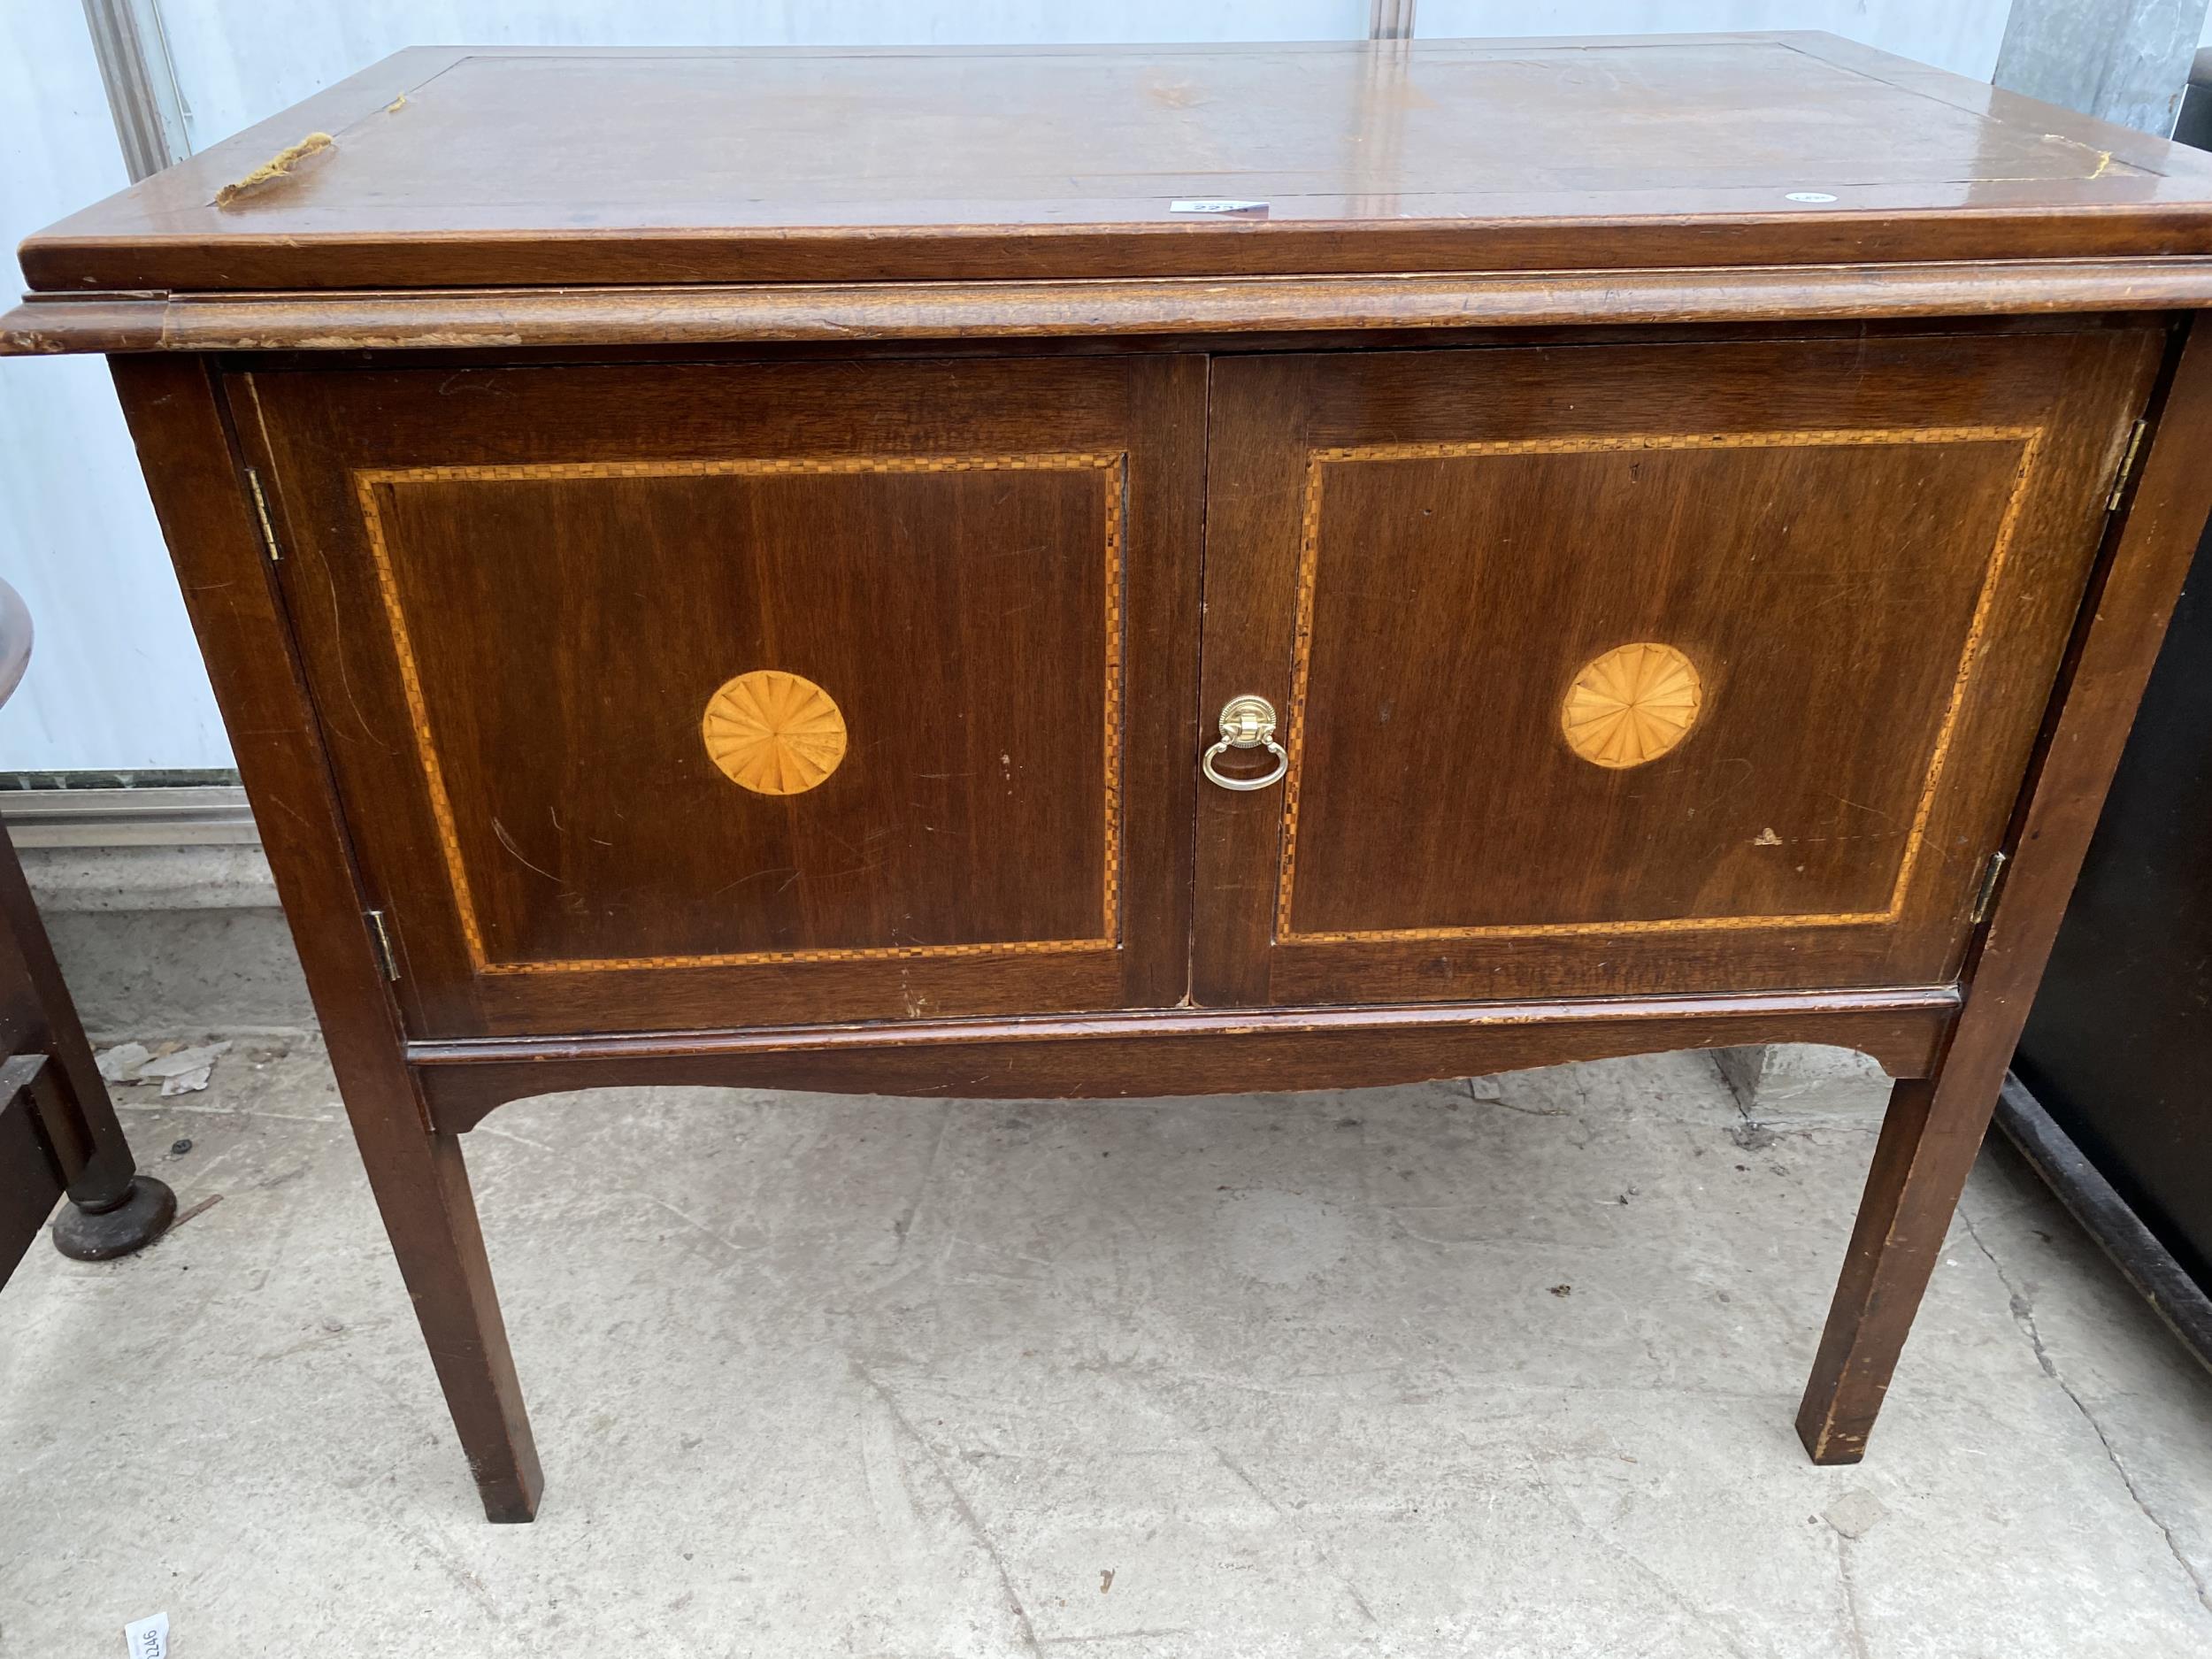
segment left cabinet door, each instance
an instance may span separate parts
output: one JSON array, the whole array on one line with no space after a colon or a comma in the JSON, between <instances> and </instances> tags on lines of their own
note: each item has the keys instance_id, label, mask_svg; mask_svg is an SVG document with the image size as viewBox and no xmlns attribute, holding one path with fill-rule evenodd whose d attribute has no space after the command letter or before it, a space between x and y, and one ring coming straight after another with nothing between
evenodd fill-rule
<instances>
[{"instance_id":1,"label":"left cabinet door","mask_svg":"<svg viewBox=\"0 0 2212 1659\"><path fill-rule=\"evenodd\" d=\"M1186 987L1205 367L1194 356L255 371L227 382L246 456L263 479L282 588L369 895L396 938L402 1001L416 1035L521 1034L926 1018L1172 1005Z\"/></svg>"}]
</instances>

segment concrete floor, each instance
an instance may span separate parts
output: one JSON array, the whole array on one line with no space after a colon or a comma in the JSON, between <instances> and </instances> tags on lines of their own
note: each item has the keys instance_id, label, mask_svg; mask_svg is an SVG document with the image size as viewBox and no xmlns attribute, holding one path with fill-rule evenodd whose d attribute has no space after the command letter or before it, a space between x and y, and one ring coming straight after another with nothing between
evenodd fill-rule
<instances>
[{"instance_id":1,"label":"concrete floor","mask_svg":"<svg viewBox=\"0 0 2212 1659\"><path fill-rule=\"evenodd\" d=\"M534 1527L484 1525L319 1056L241 1046L198 1096L119 1091L134 1141L188 1206L221 1197L139 1259L87 1267L36 1249L0 1300L0 1655L31 1659L115 1655L126 1620L165 1609L177 1659L308 1654L800 1655L2204 1655L2212 1647L2212 1387L2015 1158L1985 1155L1865 1465L1815 1470L1789 1428L1871 1145L1871 1124L1750 1131L1705 1058L1678 1056L1376 1092L1111 1105L927 1103L706 1091L633 1091L511 1105L469 1141L482 1213L549 1479Z\"/></svg>"}]
</instances>

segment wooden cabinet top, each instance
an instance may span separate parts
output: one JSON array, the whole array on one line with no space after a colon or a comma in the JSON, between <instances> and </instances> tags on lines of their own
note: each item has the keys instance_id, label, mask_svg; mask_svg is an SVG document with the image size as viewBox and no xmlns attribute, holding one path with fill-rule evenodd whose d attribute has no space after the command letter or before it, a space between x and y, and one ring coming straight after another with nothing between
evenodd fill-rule
<instances>
[{"instance_id":1,"label":"wooden cabinet top","mask_svg":"<svg viewBox=\"0 0 2212 1659\"><path fill-rule=\"evenodd\" d=\"M411 49L28 240L20 257L34 289L201 291L1476 273L2155 257L2212 253L2212 161L2188 150L1823 35L1782 34L1632 39L1133 47L720 50ZM305 153L244 182L306 140Z\"/></svg>"}]
</instances>

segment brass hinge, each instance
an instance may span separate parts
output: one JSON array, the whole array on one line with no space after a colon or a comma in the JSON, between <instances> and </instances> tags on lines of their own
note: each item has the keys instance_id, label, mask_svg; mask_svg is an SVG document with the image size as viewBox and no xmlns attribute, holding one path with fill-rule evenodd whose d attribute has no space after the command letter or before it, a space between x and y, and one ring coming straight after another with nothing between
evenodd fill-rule
<instances>
[{"instance_id":1,"label":"brass hinge","mask_svg":"<svg viewBox=\"0 0 2212 1659\"><path fill-rule=\"evenodd\" d=\"M264 488L256 469L250 465L243 469L267 557L273 562L280 561L282 556L274 530Z\"/></svg>"},{"instance_id":2,"label":"brass hinge","mask_svg":"<svg viewBox=\"0 0 2212 1659\"><path fill-rule=\"evenodd\" d=\"M401 977L398 960L385 912L380 909L372 909L364 913L369 926L373 945L388 981L397 982Z\"/></svg>"},{"instance_id":3,"label":"brass hinge","mask_svg":"<svg viewBox=\"0 0 2212 1659\"><path fill-rule=\"evenodd\" d=\"M2126 487L2131 478L2147 429L2147 422L2141 419L2134 422L2108 495L2107 513L2116 511Z\"/></svg>"},{"instance_id":4,"label":"brass hinge","mask_svg":"<svg viewBox=\"0 0 2212 1659\"><path fill-rule=\"evenodd\" d=\"M1970 914L1970 922L1978 926L1985 920L2001 882L2003 872L2008 861L2006 852L2000 850L1991 855L1985 865Z\"/></svg>"}]
</instances>

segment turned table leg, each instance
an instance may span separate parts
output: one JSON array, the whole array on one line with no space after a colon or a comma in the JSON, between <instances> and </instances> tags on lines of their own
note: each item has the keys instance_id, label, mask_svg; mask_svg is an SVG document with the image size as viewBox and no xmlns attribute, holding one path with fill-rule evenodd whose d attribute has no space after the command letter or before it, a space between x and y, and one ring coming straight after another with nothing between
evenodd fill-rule
<instances>
[{"instance_id":1,"label":"turned table leg","mask_svg":"<svg viewBox=\"0 0 2212 1659\"><path fill-rule=\"evenodd\" d=\"M7 1040L0 1051L46 1056L33 1088L65 1172L68 1202L54 1218L50 1236L60 1253L77 1260L106 1260L135 1252L163 1234L176 1213L176 1201L166 1184L138 1171L11 840L0 831L0 1033Z\"/></svg>"}]
</instances>

